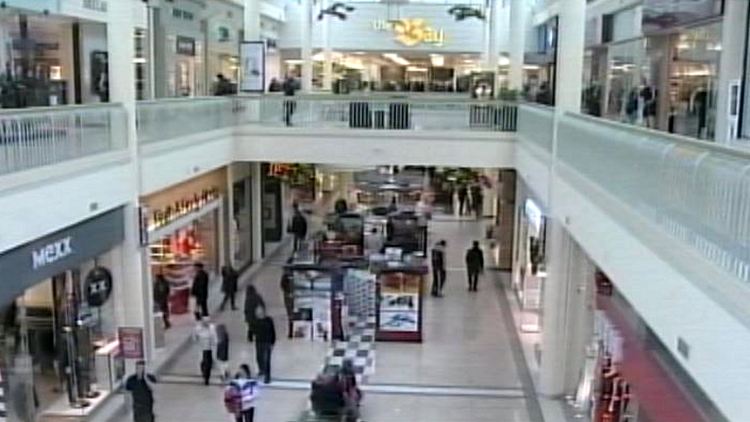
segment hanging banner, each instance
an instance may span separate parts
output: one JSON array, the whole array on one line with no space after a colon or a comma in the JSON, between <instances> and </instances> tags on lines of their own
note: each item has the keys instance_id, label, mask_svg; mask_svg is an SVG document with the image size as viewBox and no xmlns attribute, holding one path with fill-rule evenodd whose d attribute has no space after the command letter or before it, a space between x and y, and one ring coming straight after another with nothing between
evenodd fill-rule
<instances>
[{"instance_id":1,"label":"hanging banner","mask_svg":"<svg viewBox=\"0 0 750 422\"><path fill-rule=\"evenodd\" d=\"M240 91L245 92L263 93L265 90L265 43L262 41L248 41L242 43L240 52L241 60L241 78Z\"/></svg>"},{"instance_id":2,"label":"hanging banner","mask_svg":"<svg viewBox=\"0 0 750 422\"><path fill-rule=\"evenodd\" d=\"M118 339L120 344L121 354L124 359L130 359L139 360L144 359L144 336L143 329L139 327L118 327Z\"/></svg>"}]
</instances>

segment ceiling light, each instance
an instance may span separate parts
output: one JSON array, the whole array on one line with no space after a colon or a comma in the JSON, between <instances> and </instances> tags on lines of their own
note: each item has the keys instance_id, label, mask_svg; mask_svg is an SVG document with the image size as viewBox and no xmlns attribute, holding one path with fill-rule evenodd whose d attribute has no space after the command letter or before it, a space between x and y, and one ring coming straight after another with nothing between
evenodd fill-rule
<instances>
[{"instance_id":1,"label":"ceiling light","mask_svg":"<svg viewBox=\"0 0 750 422\"><path fill-rule=\"evenodd\" d=\"M500 56L498 62L499 65L502 66L507 66L510 64L510 60L508 57L504 56Z\"/></svg>"},{"instance_id":2,"label":"ceiling light","mask_svg":"<svg viewBox=\"0 0 750 422\"><path fill-rule=\"evenodd\" d=\"M432 66L436 67L440 67L444 66L445 62L445 57L441 55L437 54L431 54L430 57Z\"/></svg>"},{"instance_id":3,"label":"ceiling light","mask_svg":"<svg viewBox=\"0 0 750 422\"><path fill-rule=\"evenodd\" d=\"M526 70L539 70L540 68L540 66L536 65L525 65L522 67Z\"/></svg>"},{"instance_id":4,"label":"ceiling light","mask_svg":"<svg viewBox=\"0 0 750 422\"><path fill-rule=\"evenodd\" d=\"M427 68L415 66L407 66L406 70L409 72L427 72Z\"/></svg>"},{"instance_id":5,"label":"ceiling light","mask_svg":"<svg viewBox=\"0 0 750 422\"><path fill-rule=\"evenodd\" d=\"M292 65L299 64L303 64L304 62L303 60L299 59L288 59L284 61L286 62L285 63Z\"/></svg>"}]
</instances>

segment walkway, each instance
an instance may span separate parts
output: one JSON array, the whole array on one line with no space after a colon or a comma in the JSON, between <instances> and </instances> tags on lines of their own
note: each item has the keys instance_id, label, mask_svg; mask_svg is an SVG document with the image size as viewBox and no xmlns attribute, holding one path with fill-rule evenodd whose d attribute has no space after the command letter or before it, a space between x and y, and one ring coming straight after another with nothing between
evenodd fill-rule
<instances>
[{"instance_id":1,"label":"walkway","mask_svg":"<svg viewBox=\"0 0 750 422\"><path fill-rule=\"evenodd\" d=\"M542 421L511 321L505 321L504 298L492 271L481 281L479 294L466 292L463 255L471 240L482 238L483 224L443 218L431 224L431 240L443 238L448 241L448 281L444 298L427 298L425 305L425 342L421 344L378 343L376 370L363 388L366 394L361 417L368 422ZM273 369L275 382L265 388L257 410L256 420L263 422L292 422L306 409L310 382L321 366L327 351L327 344L287 340L285 336L285 314L279 290L280 269L289 250L276 255L252 280L264 297L281 335L274 352ZM222 389L217 385L201 386L198 374L199 351L191 344L166 368L156 389L156 411L158 420L188 422L221 422L231 420L224 410ZM254 362L254 350L244 339L245 328L241 311L227 311L215 319L228 325L232 337L231 358L233 362ZM129 416L114 421L129 422Z\"/></svg>"}]
</instances>

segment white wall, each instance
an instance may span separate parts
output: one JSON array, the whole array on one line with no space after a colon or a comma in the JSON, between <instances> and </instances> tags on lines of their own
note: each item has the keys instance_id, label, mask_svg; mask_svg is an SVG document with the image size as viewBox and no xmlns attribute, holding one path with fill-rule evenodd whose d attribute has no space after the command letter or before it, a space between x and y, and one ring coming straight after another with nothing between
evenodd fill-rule
<instances>
[{"instance_id":1,"label":"white wall","mask_svg":"<svg viewBox=\"0 0 750 422\"><path fill-rule=\"evenodd\" d=\"M100 154L98 156L0 177L0 251L5 251L127 203L132 196L133 188L128 185L127 173L130 168L126 161L126 153Z\"/></svg>"}]
</instances>

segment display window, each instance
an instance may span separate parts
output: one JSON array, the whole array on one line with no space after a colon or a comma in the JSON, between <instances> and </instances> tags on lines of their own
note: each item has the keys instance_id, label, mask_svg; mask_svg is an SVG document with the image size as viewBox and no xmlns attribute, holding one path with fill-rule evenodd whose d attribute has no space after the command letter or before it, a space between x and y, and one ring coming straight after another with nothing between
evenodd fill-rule
<instances>
[{"instance_id":1,"label":"display window","mask_svg":"<svg viewBox=\"0 0 750 422\"><path fill-rule=\"evenodd\" d=\"M5 402L4 410L10 420L34 420L38 417L55 417L85 415L115 389L124 376L124 361L115 353L117 323L114 319L114 301L109 270L92 261L77 268L62 272L29 288L2 311L2 325L0 329L0 374L5 390L0 400ZM107 294L95 297L91 294L93 282L97 287L106 281L102 289L95 288Z\"/></svg>"},{"instance_id":2,"label":"display window","mask_svg":"<svg viewBox=\"0 0 750 422\"><path fill-rule=\"evenodd\" d=\"M547 276L545 255L546 241L546 220L539 206L532 199L527 199L523 204L519 213L518 232L518 246L516 252L516 268L519 270L514 272L513 283L512 287L516 294L522 311L521 330L525 332L541 332L541 318L543 287Z\"/></svg>"}]
</instances>

